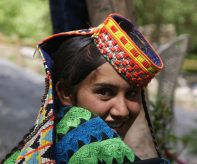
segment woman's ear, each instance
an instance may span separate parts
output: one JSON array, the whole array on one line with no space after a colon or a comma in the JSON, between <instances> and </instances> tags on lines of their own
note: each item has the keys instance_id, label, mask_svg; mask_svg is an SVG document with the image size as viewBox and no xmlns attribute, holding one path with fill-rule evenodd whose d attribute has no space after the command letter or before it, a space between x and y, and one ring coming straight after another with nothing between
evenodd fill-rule
<instances>
[{"instance_id":1,"label":"woman's ear","mask_svg":"<svg viewBox=\"0 0 197 164\"><path fill-rule=\"evenodd\" d=\"M70 90L66 90L65 87L64 87L62 82L58 81L56 84L55 89L58 97L60 101L63 106L68 105L73 105L72 102L71 95L69 91Z\"/></svg>"}]
</instances>

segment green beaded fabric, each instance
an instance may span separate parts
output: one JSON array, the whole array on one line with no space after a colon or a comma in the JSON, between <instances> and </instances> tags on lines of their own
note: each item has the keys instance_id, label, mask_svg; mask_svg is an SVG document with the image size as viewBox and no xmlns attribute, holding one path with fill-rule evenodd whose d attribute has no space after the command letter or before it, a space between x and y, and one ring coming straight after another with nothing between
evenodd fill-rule
<instances>
[{"instance_id":1,"label":"green beaded fabric","mask_svg":"<svg viewBox=\"0 0 197 164\"><path fill-rule=\"evenodd\" d=\"M61 134L66 134L71 127L77 127L80 123L80 119L84 119L84 120L88 121L91 117L92 116L90 112L82 108L78 107L73 107L71 111L70 109L67 114L62 118L56 126L56 133Z\"/></svg>"},{"instance_id":2,"label":"green beaded fabric","mask_svg":"<svg viewBox=\"0 0 197 164\"><path fill-rule=\"evenodd\" d=\"M61 109L61 113L57 116L56 127L56 141L55 150L56 162L58 163L81 164L86 163L91 164L104 163L108 164L117 163L132 162L135 160L135 156L133 152L109 126L99 117L94 115L86 109L78 107L66 107Z\"/></svg>"},{"instance_id":3,"label":"green beaded fabric","mask_svg":"<svg viewBox=\"0 0 197 164\"><path fill-rule=\"evenodd\" d=\"M61 109L61 114L58 115L56 121L56 142L53 153L56 159L53 163L83 164L85 163L89 164L106 163L106 164L132 162L135 160L135 156L131 149L127 146L113 130L99 117L94 116L92 113L85 109L80 107L66 107ZM12 164L17 163L16 161L21 152L22 151L16 151L8 158L4 161L4 164ZM26 162L29 163L38 163L38 161L34 162Z\"/></svg>"},{"instance_id":4,"label":"green beaded fabric","mask_svg":"<svg viewBox=\"0 0 197 164\"><path fill-rule=\"evenodd\" d=\"M4 164L14 164L16 160L20 153L20 151L17 151L13 153L9 158L4 161Z\"/></svg>"},{"instance_id":5,"label":"green beaded fabric","mask_svg":"<svg viewBox=\"0 0 197 164\"><path fill-rule=\"evenodd\" d=\"M69 161L69 164L74 164L72 163L81 164L85 163L90 164L92 164L100 162L108 164L111 164L115 162L121 164L125 162L126 162L127 158L130 161L134 161L134 155L130 149L124 144L120 138L112 138L114 139L109 139L99 142L95 142L84 146L80 149L73 155Z\"/></svg>"}]
</instances>

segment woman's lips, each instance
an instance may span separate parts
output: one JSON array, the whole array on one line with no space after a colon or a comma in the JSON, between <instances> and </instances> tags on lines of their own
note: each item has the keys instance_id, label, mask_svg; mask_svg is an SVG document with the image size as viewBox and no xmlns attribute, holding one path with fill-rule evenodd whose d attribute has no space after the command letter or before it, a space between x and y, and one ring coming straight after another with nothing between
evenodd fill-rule
<instances>
[{"instance_id":1,"label":"woman's lips","mask_svg":"<svg viewBox=\"0 0 197 164\"><path fill-rule=\"evenodd\" d=\"M130 126L131 122L131 120L127 119L123 119L125 120L105 120L105 121L109 127L115 131L121 138L124 138L126 133L128 130Z\"/></svg>"},{"instance_id":2,"label":"woman's lips","mask_svg":"<svg viewBox=\"0 0 197 164\"><path fill-rule=\"evenodd\" d=\"M109 121L111 122L106 122L110 128L111 128L116 131L120 136L121 134L121 130L124 125L124 122L115 122Z\"/></svg>"}]
</instances>

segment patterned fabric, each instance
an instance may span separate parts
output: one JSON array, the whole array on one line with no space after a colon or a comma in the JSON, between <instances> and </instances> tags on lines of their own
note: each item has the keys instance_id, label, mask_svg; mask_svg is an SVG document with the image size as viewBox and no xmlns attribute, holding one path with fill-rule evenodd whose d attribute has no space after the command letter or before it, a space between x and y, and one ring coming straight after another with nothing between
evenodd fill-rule
<instances>
[{"instance_id":1,"label":"patterned fabric","mask_svg":"<svg viewBox=\"0 0 197 164\"><path fill-rule=\"evenodd\" d=\"M92 36L93 40L103 56L115 69L124 79L133 85L137 86L142 88L147 86L147 85L151 80L163 67L163 63L161 59L155 50L145 38L136 28L132 23L123 17L119 15L115 14L110 14L106 19L103 24L99 25L98 27L84 30L79 30L55 34L47 38L39 43L39 47L44 50L48 52L49 54L53 52L58 45L69 36L73 36L86 35ZM53 45L53 49L49 48Z\"/></svg>"},{"instance_id":2,"label":"patterned fabric","mask_svg":"<svg viewBox=\"0 0 197 164\"><path fill-rule=\"evenodd\" d=\"M9 156L7 160L6 159L4 163L15 163L19 164L26 163L55 163L54 156L52 149L54 142L54 114L53 103L52 84L51 75L48 67L49 57L44 56L40 50L40 53L42 57L46 74L48 81L48 92L46 97L41 108L40 109L37 119L33 127L30 131L23 139L19 144L14 153ZM45 59L47 59L47 63L46 61Z\"/></svg>"},{"instance_id":3,"label":"patterned fabric","mask_svg":"<svg viewBox=\"0 0 197 164\"><path fill-rule=\"evenodd\" d=\"M99 26L97 30L93 35L94 41L101 53L107 61L109 61L112 65L123 78L135 85L139 87L143 87L147 85L154 76L163 66L163 64L160 58L150 45L145 39L139 31L135 29L134 25L126 19L116 15L110 15L104 22L104 23ZM124 25L127 29L130 28L130 32L128 35L124 30Z\"/></svg>"},{"instance_id":4,"label":"patterned fabric","mask_svg":"<svg viewBox=\"0 0 197 164\"><path fill-rule=\"evenodd\" d=\"M52 81L50 77L50 75L51 75L44 57L41 52L43 60L44 65L49 82L49 86L48 93L45 100L43 105L40 110L36 121L33 129L30 133L26 138L25 140L25 144L21 150L21 151L16 161L16 163L54 163L52 149L54 130L54 119L53 104L52 85Z\"/></svg>"},{"instance_id":5,"label":"patterned fabric","mask_svg":"<svg viewBox=\"0 0 197 164\"><path fill-rule=\"evenodd\" d=\"M88 163L95 164L99 162L107 163L111 164L113 160L118 162L116 163L121 163L124 161L133 162L135 157L134 154L128 146L124 144L122 140L118 136L100 117L96 117L91 114L88 110L81 108L77 107L73 107L68 110L68 106L65 111L65 115L63 117L59 117L60 121L58 122L56 127L57 129L57 138L58 140L55 146L56 162L59 163Z\"/></svg>"}]
</instances>

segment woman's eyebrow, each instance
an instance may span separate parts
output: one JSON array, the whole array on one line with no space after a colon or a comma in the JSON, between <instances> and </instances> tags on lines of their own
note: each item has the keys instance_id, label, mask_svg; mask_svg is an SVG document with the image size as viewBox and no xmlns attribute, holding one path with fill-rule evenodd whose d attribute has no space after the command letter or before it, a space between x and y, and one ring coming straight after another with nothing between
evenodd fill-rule
<instances>
[{"instance_id":1,"label":"woman's eyebrow","mask_svg":"<svg viewBox=\"0 0 197 164\"><path fill-rule=\"evenodd\" d=\"M100 82L102 83L96 83L95 82L94 87L104 87L116 89L122 88L118 85L109 83L102 82L104 83ZM140 88L132 87L134 86L129 86L125 88L128 90L137 90Z\"/></svg>"},{"instance_id":2,"label":"woman's eyebrow","mask_svg":"<svg viewBox=\"0 0 197 164\"><path fill-rule=\"evenodd\" d=\"M118 85L106 83L95 83L94 86L97 87L108 87L118 89L120 87Z\"/></svg>"}]
</instances>

